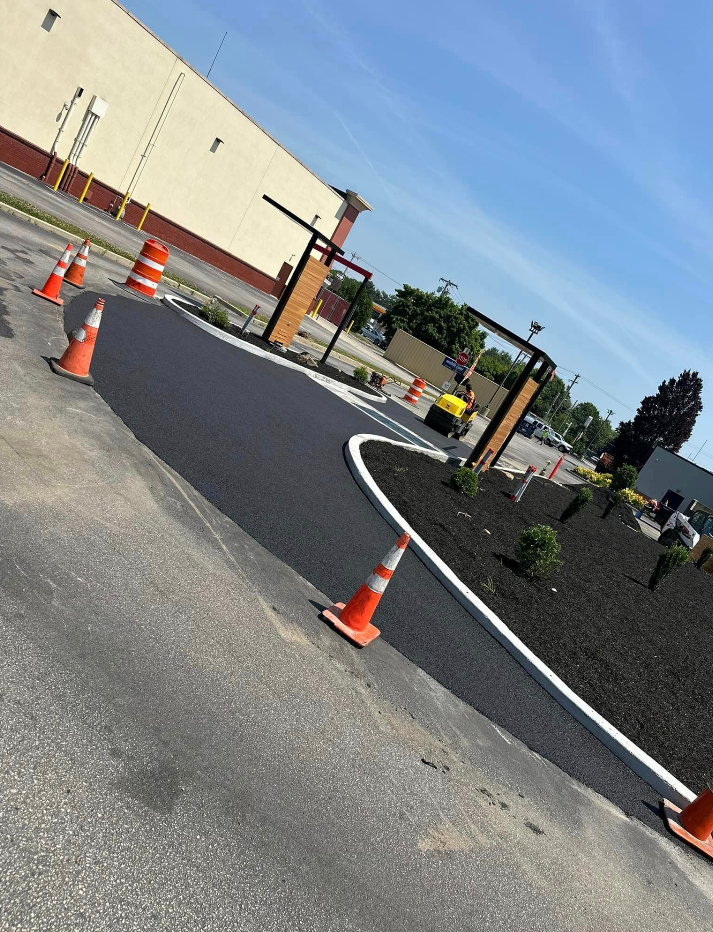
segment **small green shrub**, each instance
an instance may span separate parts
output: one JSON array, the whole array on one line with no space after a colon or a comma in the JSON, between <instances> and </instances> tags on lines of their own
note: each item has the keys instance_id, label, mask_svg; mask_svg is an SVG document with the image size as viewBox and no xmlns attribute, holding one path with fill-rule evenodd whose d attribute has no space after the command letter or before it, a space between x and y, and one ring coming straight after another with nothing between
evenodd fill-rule
<instances>
[{"instance_id":1,"label":"small green shrub","mask_svg":"<svg viewBox=\"0 0 713 932\"><path fill-rule=\"evenodd\" d=\"M614 508L620 504L623 499L623 491L618 491L611 494L607 504L601 516L602 519L606 519Z\"/></svg>"},{"instance_id":2,"label":"small green shrub","mask_svg":"<svg viewBox=\"0 0 713 932\"><path fill-rule=\"evenodd\" d=\"M708 546L701 552L696 562L696 567L702 570L705 564L713 555L713 547Z\"/></svg>"},{"instance_id":3,"label":"small green shrub","mask_svg":"<svg viewBox=\"0 0 713 932\"><path fill-rule=\"evenodd\" d=\"M522 571L526 576L544 578L548 577L562 565L558 557L561 547L557 539L556 531L547 525L536 525L524 530L520 535L516 550L516 557Z\"/></svg>"},{"instance_id":4,"label":"small green shrub","mask_svg":"<svg viewBox=\"0 0 713 932\"><path fill-rule=\"evenodd\" d=\"M609 489L613 492L621 491L625 489L633 489L638 478L638 472L634 466L626 464L617 468L613 473Z\"/></svg>"},{"instance_id":5,"label":"small green shrub","mask_svg":"<svg viewBox=\"0 0 713 932\"><path fill-rule=\"evenodd\" d=\"M366 384L368 380L369 376L369 372L367 368L363 366L359 366L354 369L353 376L358 382L362 384Z\"/></svg>"},{"instance_id":6,"label":"small green shrub","mask_svg":"<svg viewBox=\"0 0 713 932\"><path fill-rule=\"evenodd\" d=\"M674 544L663 552L659 557L658 561L649 581L649 589L654 592L663 581L677 569L681 567L687 563L689 558L689 551L685 546L678 544Z\"/></svg>"},{"instance_id":7,"label":"small green shrub","mask_svg":"<svg viewBox=\"0 0 713 932\"><path fill-rule=\"evenodd\" d=\"M229 329L230 321L226 311L221 308L215 302L211 302L202 306L198 312L200 316L212 325L225 330Z\"/></svg>"},{"instance_id":8,"label":"small green shrub","mask_svg":"<svg viewBox=\"0 0 713 932\"><path fill-rule=\"evenodd\" d=\"M590 488L582 487L577 493L570 503L566 506L560 518L563 523L567 521L585 508L592 502L593 494Z\"/></svg>"},{"instance_id":9,"label":"small green shrub","mask_svg":"<svg viewBox=\"0 0 713 932\"><path fill-rule=\"evenodd\" d=\"M464 495L471 498L475 496L478 490L478 477L473 470L465 467L460 467L450 474L449 483L451 488Z\"/></svg>"},{"instance_id":10,"label":"small green shrub","mask_svg":"<svg viewBox=\"0 0 713 932\"><path fill-rule=\"evenodd\" d=\"M597 473L596 471L582 467L576 467L574 470L575 474L599 487L609 487L612 478L611 474L601 473Z\"/></svg>"}]
</instances>

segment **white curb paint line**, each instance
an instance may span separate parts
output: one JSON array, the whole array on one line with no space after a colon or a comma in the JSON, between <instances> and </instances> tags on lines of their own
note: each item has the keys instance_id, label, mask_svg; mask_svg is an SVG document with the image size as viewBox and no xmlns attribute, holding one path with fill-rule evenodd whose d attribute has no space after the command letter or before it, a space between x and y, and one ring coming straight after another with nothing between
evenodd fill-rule
<instances>
[{"instance_id":1,"label":"white curb paint line","mask_svg":"<svg viewBox=\"0 0 713 932\"><path fill-rule=\"evenodd\" d=\"M498 641L557 702L660 795L683 807L695 798L695 794L631 741L576 694L519 639L453 572L404 519L379 488L363 462L360 451L361 444L369 440L387 443L421 453L444 462L449 460L447 454L424 450L418 447L376 435L361 434L351 437L346 448L346 459L356 481L374 506L398 534L409 533L411 537L410 547L424 564L465 609Z\"/></svg>"},{"instance_id":2,"label":"white curb paint line","mask_svg":"<svg viewBox=\"0 0 713 932\"><path fill-rule=\"evenodd\" d=\"M171 295L167 294L163 297L162 302L191 323L218 338L252 354L268 359L277 364L301 373L316 381L332 386L371 402L386 404L386 396L371 395L349 386L322 374L311 370L287 359L281 358L279 354L267 352L216 327L180 306L179 302L184 303L184 299L176 298Z\"/></svg>"}]
</instances>

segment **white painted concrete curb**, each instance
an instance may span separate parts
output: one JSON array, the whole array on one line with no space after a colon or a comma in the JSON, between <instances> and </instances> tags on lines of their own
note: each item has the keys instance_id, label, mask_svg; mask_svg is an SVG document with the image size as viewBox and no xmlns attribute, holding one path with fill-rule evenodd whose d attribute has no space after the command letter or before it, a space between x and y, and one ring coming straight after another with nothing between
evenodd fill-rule
<instances>
[{"instance_id":1,"label":"white painted concrete curb","mask_svg":"<svg viewBox=\"0 0 713 932\"><path fill-rule=\"evenodd\" d=\"M182 307L178 302L183 300L167 294L162 298L162 302L191 323L218 338L254 355L269 359L274 363L301 373L314 380L354 395L369 402L380 403L386 403L387 397L368 394L288 360L275 353L267 352L216 327Z\"/></svg>"},{"instance_id":2,"label":"white painted concrete curb","mask_svg":"<svg viewBox=\"0 0 713 932\"><path fill-rule=\"evenodd\" d=\"M457 600L525 669L565 709L660 795L683 807L695 798L695 794L619 731L576 694L520 640L453 572L405 520L381 491L366 467L361 456L360 447L365 441L377 441L413 450L444 462L450 459L445 453L424 450L419 447L376 435L360 434L352 437L346 446L346 459L356 481L374 506L398 534L409 533L411 540L410 545L421 561Z\"/></svg>"}]
</instances>

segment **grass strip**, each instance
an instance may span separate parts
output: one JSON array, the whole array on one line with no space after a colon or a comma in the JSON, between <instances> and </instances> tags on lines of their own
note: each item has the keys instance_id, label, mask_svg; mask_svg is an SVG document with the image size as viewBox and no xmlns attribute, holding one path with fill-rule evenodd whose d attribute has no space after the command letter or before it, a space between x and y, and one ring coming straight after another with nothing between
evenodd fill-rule
<instances>
[{"instance_id":1,"label":"grass strip","mask_svg":"<svg viewBox=\"0 0 713 932\"><path fill-rule=\"evenodd\" d=\"M0 190L0 202L23 212L35 218L59 228L77 238L90 240L93 245L107 250L132 262L136 262L136 255L127 251L96 235L35 206L29 202ZM172 281L198 292L203 293L199 286L168 271L164 271L163 275Z\"/></svg>"}]
</instances>

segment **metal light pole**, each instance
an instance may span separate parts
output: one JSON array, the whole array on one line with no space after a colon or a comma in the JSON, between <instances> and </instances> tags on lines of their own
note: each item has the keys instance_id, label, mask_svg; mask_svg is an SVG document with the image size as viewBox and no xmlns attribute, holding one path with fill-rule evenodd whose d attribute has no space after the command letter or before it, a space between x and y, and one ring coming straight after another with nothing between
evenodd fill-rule
<instances>
[{"instance_id":1,"label":"metal light pole","mask_svg":"<svg viewBox=\"0 0 713 932\"><path fill-rule=\"evenodd\" d=\"M500 388L504 386L507 379L516 366L523 352L521 349L511 366L499 385L496 387L495 391L486 406L485 410L487 411L492 403ZM531 321L530 328L530 333L525 343L529 344L534 335L538 334L546 328L535 321Z\"/></svg>"}]
</instances>

